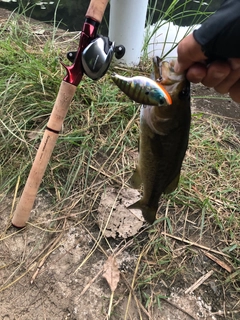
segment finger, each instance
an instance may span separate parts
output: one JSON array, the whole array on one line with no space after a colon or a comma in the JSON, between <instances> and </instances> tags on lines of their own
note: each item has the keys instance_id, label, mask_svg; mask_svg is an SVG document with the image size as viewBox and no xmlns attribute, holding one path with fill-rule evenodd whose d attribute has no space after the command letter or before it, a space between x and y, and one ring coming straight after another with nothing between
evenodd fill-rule
<instances>
[{"instance_id":1,"label":"finger","mask_svg":"<svg viewBox=\"0 0 240 320\"><path fill-rule=\"evenodd\" d=\"M203 80L202 79L202 84L208 87L216 87L226 79L224 78L227 78L231 71L231 68L229 62L215 61L208 66L207 73Z\"/></svg>"},{"instance_id":2,"label":"finger","mask_svg":"<svg viewBox=\"0 0 240 320\"><path fill-rule=\"evenodd\" d=\"M201 63L194 63L188 70L186 74L187 79L191 82L193 83L197 83L202 82L202 80L206 77L207 73L207 68L205 64Z\"/></svg>"},{"instance_id":3,"label":"finger","mask_svg":"<svg viewBox=\"0 0 240 320\"><path fill-rule=\"evenodd\" d=\"M175 72L178 73L182 73L190 67L193 63L198 61L205 60L206 58L202 51L200 44L199 45L195 39L194 40L193 34L190 34L179 43L177 51L178 53L178 57L177 62L175 65Z\"/></svg>"},{"instance_id":4,"label":"finger","mask_svg":"<svg viewBox=\"0 0 240 320\"><path fill-rule=\"evenodd\" d=\"M238 80L229 90L229 94L232 99L233 100L238 103L240 103L240 80Z\"/></svg>"},{"instance_id":5,"label":"finger","mask_svg":"<svg viewBox=\"0 0 240 320\"><path fill-rule=\"evenodd\" d=\"M175 73L180 74L184 73L191 65L193 63L192 61L184 62L179 62L178 59L175 63L174 68Z\"/></svg>"},{"instance_id":6,"label":"finger","mask_svg":"<svg viewBox=\"0 0 240 320\"><path fill-rule=\"evenodd\" d=\"M240 59L238 58L232 58L227 60L229 61L229 62L232 69L233 70L239 69L240 67Z\"/></svg>"},{"instance_id":7,"label":"finger","mask_svg":"<svg viewBox=\"0 0 240 320\"><path fill-rule=\"evenodd\" d=\"M235 70L231 71L227 77L217 85L213 87L218 92L222 94L228 93L233 86L239 81L240 77L240 69Z\"/></svg>"}]
</instances>

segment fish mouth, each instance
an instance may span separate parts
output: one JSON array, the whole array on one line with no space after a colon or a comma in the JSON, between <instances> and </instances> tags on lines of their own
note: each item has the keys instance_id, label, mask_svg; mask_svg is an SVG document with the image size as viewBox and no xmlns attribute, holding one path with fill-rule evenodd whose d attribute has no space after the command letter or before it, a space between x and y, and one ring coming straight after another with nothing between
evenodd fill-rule
<instances>
[{"instance_id":1,"label":"fish mouth","mask_svg":"<svg viewBox=\"0 0 240 320\"><path fill-rule=\"evenodd\" d=\"M153 70L155 81L159 82L167 90L170 95L174 95L181 92L182 90L183 92L185 88L189 87L189 83L187 79L186 78L185 74L176 74L174 70L174 66L176 62L176 60L166 61L162 61L161 57L155 56L153 59Z\"/></svg>"},{"instance_id":2,"label":"fish mouth","mask_svg":"<svg viewBox=\"0 0 240 320\"><path fill-rule=\"evenodd\" d=\"M161 69L161 64L162 60L157 56L156 55L153 59L153 76L155 81L160 82L161 82L162 78Z\"/></svg>"}]
</instances>

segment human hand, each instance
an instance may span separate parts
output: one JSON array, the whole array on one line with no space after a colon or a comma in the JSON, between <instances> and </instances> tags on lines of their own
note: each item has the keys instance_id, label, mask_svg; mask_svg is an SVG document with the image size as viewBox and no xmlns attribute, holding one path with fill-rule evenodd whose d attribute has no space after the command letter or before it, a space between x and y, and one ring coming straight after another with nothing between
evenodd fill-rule
<instances>
[{"instance_id":1,"label":"human hand","mask_svg":"<svg viewBox=\"0 0 240 320\"><path fill-rule=\"evenodd\" d=\"M186 76L189 81L195 83L201 83L208 87L212 87L218 92L222 94L229 93L230 97L236 102L240 103L240 59L236 58L232 58L225 61L214 61L207 65L207 58L204 54L199 43L194 39L193 34L190 34L179 43L178 48L178 59L175 65L175 72L179 73L186 72Z\"/></svg>"}]
</instances>

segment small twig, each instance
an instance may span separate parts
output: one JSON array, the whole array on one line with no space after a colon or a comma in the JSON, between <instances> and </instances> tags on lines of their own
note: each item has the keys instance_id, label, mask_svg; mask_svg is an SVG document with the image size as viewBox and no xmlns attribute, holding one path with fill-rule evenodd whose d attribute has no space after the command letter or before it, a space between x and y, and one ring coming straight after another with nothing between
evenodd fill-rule
<instances>
[{"instance_id":1,"label":"small twig","mask_svg":"<svg viewBox=\"0 0 240 320\"><path fill-rule=\"evenodd\" d=\"M59 242L63 235L61 233L54 241L50 247L49 250L41 260L38 265L36 270L31 279L30 283L31 283L32 285L35 280L41 268L45 262L48 257L56 248L57 243Z\"/></svg>"},{"instance_id":2,"label":"small twig","mask_svg":"<svg viewBox=\"0 0 240 320\"><path fill-rule=\"evenodd\" d=\"M25 228L21 228L23 229L20 229L16 231L15 232L8 235L6 235L3 237L1 237L3 235L0 235L0 242L1 241L3 241L17 234L22 232ZM4 233L3 234L4 236Z\"/></svg>"},{"instance_id":3,"label":"small twig","mask_svg":"<svg viewBox=\"0 0 240 320\"><path fill-rule=\"evenodd\" d=\"M190 287L185 291L185 294L191 293L195 290L204 282L215 272L212 270L210 270L210 271L201 277Z\"/></svg>"},{"instance_id":4,"label":"small twig","mask_svg":"<svg viewBox=\"0 0 240 320\"><path fill-rule=\"evenodd\" d=\"M103 268L101 268L98 273L94 276L84 288L81 292L79 296L82 296L89 288L100 275L103 271Z\"/></svg>"},{"instance_id":5,"label":"small twig","mask_svg":"<svg viewBox=\"0 0 240 320\"><path fill-rule=\"evenodd\" d=\"M232 272L232 267L228 265L224 262L220 260L208 252L207 252L204 250L201 251L207 256L207 257L215 262L224 269L230 273Z\"/></svg>"},{"instance_id":6,"label":"small twig","mask_svg":"<svg viewBox=\"0 0 240 320\"><path fill-rule=\"evenodd\" d=\"M17 193L19 188L20 180L20 176L18 176L16 186L14 192L14 196L11 209L11 213L10 215L12 218L13 214L14 208L17 196Z\"/></svg>"},{"instance_id":7,"label":"small twig","mask_svg":"<svg viewBox=\"0 0 240 320\"><path fill-rule=\"evenodd\" d=\"M144 251L142 251L139 256L136 267L134 273L132 280L131 286L130 286L132 290L130 292L128 298L126 309L125 315L124 316L124 320L127 320L127 317L128 313L131 300L134 289L132 288L134 288L134 284L136 279L138 270L140 265L141 260L144 253ZM138 307L138 304L137 305Z\"/></svg>"},{"instance_id":8,"label":"small twig","mask_svg":"<svg viewBox=\"0 0 240 320\"><path fill-rule=\"evenodd\" d=\"M162 300L174 307L184 313L192 319L195 320L197 320L195 317L179 306L170 301L166 298L161 298L161 300Z\"/></svg>"},{"instance_id":9,"label":"small twig","mask_svg":"<svg viewBox=\"0 0 240 320\"><path fill-rule=\"evenodd\" d=\"M114 291L112 291L109 304L108 312L107 316L107 320L110 320L112 307L113 301Z\"/></svg>"},{"instance_id":10,"label":"small twig","mask_svg":"<svg viewBox=\"0 0 240 320\"><path fill-rule=\"evenodd\" d=\"M12 285L16 283L21 279L33 269L36 265L36 263L32 263L34 264L32 265L21 275L13 281L4 287L0 288L0 292L1 292L7 289L12 286Z\"/></svg>"},{"instance_id":11,"label":"small twig","mask_svg":"<svg viewBox=\"0 0 240 320\"><path fill-rule=\"evenodd\" d=\"M142 304L137 298L135 293L133 289L126 278L124 274L125 273L121 273L121 277L122 277L127 287L133 296L137 305L139 305L139 306L148 318L150 320L152 320L152 318L148 312Z\"/></svg>"},{"instance_id":12,"label":"small twig","mask_svg":"<svg viewBox=\"0 0 240 320\"><path fill-rule=\"evenodd\" d=\"M114 176L112 173L108 173L105 171L104 171L102 167L98 168L97 168L94 166L90 164L89 163L89 167L99 173L113 181L120 185L122 185L122 182L116 178ZM85 164L87 164L87 162L85 161L82 162Z\"/></svg>"},{"instance_id":13,"label":"small twig","mask_svg":"<svg viewBox=\"0 0 240 320\"><path fill-rule=\"evenodd\" d=\"M228 255L223 253L223 252L215 250L199 244L185 239L162 232L161 234L174 239L185 243L189 245L191 245L202 249L207 251L212 252L226 257L230 257Z\"/></svg>"}]
</instances>

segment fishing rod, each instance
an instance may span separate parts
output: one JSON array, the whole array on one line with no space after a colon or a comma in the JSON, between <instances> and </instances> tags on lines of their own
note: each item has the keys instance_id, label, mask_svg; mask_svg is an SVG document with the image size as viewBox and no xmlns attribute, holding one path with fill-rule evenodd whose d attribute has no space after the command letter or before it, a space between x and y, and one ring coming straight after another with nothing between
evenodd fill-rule
<instances>
[{"instance_id":1,"label":"fishing rod","mask_svg":"<svg viewBox=\"0 0 240 320\"><path fill-rule=\"evenodd\" d=\"M36 198L37 193L51 156L73 97L78 86L84 74L94 80L101 78L107 71L114 54L118 60L125 54L125 49L122 45L117 46L106 37L96 34L102 19L109 0L91 0L85 16L85 21L80 36L78 51L67 53L67 58L74 64L67 66L61 62L66 70L66 75L62 81L49 120L45 129L44 134L38 149L28 177L20 199L13 214L12 225L18 228L23 228L26 224L28 220Z\"/></svg>"}]
</instances>

